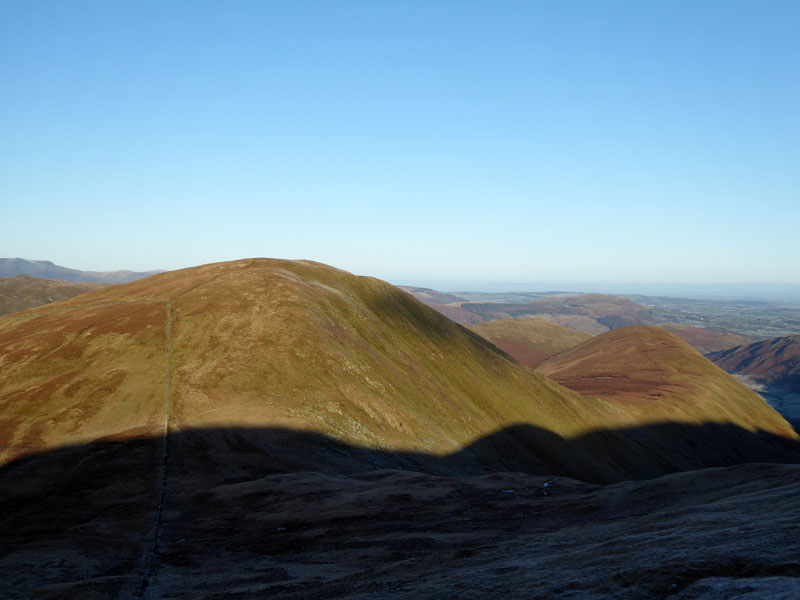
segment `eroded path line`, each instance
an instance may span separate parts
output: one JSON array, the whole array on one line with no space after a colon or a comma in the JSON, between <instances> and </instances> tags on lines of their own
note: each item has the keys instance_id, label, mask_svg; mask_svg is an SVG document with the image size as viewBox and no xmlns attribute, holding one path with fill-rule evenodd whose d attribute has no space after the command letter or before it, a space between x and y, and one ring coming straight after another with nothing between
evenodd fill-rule
<instances>
[{"instance_id":1,"label":"eroded path line","mask_svg":"<svg viewBox=\"0 0 800 600\"><path fill-rule=\"evenodd\" d=\"M143 573L134 593L135 600L141 600L148 586L153 560L157 551L160 530L162 523L162 515L164 504L168 474L167 465L169 446L168 439L172 388L171 373L172 333L172 299L166 301L167 318L166 333L166 380L164 400L164 415L161 452L161 469L159 485L159 499L155 514L152 541L146 559Z\"/></svg>"}]
</instances>

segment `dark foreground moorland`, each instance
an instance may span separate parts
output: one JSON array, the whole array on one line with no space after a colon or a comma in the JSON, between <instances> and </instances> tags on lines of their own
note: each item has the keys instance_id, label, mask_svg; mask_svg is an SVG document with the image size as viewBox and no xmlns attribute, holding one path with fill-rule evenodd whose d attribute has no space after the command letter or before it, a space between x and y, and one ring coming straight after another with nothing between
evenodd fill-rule
<instances>
[{"instance_id":1,"label":"dark foreground moorland","mask_svg":"<svg viewBox=\"0 0 800 600\"><path fill-rule=\"evenodd\" d=\"M164 466L162 438L101 442L55 450L14 461L0 470L0 526L0 596L11 599L118 598L600 598L796 598L800 593L800 465L748 464L678 473L648 480L599 485L551 475L516 473L487 473L481 462L493 444L490 438L457 455L442 457L374 451L342 444L324 436L283 431L223 429L170 434ZM320 470L293 470L286 458L292 455L317 463Z\"/></svg>"}]
</instances>

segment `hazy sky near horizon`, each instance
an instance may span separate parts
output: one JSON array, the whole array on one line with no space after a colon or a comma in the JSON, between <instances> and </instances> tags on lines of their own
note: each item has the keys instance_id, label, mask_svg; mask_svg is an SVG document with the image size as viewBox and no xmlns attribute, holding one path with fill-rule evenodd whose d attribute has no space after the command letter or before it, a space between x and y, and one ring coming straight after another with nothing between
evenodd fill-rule
<instances>
[{"instance_id":1,"label":"hazy sky near horizon","mask_svg":"<svg viewBox=\"0 0 800 600\"><path fill-rule=\"evenodd\" d=\"M307 258L399 283L422 281L657 281L697 283L760 282L800 284L800 2L444 2L203 2L47 2L14 0L0 4L0 256L42 259L85 270L176 268L252 256Z\"/></svg>"}]
</instances>

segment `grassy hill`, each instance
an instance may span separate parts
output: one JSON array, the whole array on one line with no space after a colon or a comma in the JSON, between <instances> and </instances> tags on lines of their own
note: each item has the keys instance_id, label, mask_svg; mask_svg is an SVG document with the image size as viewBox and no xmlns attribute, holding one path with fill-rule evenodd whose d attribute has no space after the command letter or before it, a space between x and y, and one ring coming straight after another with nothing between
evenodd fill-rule
<instances>
[{"instance_id":1,"label":"grassy hill","mask_svg":"<svg viewBox=\"0 0 800 600\"><path fill-rule=\"evenodd\" d=\"M382 466L467 472L505 470L567 474L585 480L604 481L653 476L681 468L684 460L673 461L669 450L648 443L652 434L638 426L670 421L725 423L731 414L724 397L712 389L688 400L683 415L671 404L656 404L644 413L634 402L629 409L610 398L585 398L528 369L480 337L449 320L392 285L311 262L251 259L174 271L127 284L97 290L69 300L0 318L0 457L5 461L69 444L159 436L166 429L169 433L237 428L236 435L199 435L197 454L232 468L252 462L277 471L317 470L350 472ZM734 423L793 439L795 434L777 414L751 402ZM724 464L767 456L777 461L788 459L783 447L765 440L760 451L723 457L699 451L694 465ZM328 445L310 441L312 433L365 452L338 451ZM443 456L455 457L446 464L436 458ZM262 435L264 427L278 433Z\"/></svg>"},{"instance_id":2,"label":"grassy hill","mask_svg":"<svg viewBox=\"0 0 800 600\"><path fill-rule=\"evenodd\" d=\"M503 320L485 321L468 327L522 363L530 366L534 366L554 355L579 344L591 338L590 334L572 330L539 318L517 318Z\"/></svg>"},{"instance_id":3,"label":"grassy hill","mask_svg":"<svg viewBox=\"0 0 800 600\"><path fill-rule=\"evenodd\" d=\"M0 315L21 311L38 306L74 297L85 292L105 287L104 283L69 282L47 279L42 279L28 275L18 275L16 276L0 278Z\"/></svg>"}]
</instances>

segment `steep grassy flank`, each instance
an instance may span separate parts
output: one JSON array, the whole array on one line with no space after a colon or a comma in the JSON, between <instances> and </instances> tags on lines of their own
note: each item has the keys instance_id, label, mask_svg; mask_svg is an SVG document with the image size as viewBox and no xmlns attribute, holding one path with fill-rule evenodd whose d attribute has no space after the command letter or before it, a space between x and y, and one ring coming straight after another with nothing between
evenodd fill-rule
<instances>
[{"instance_id":1,"label":"steep grassy flank","mask_svg":"<svg viewBox=\"0 0 800 600\"><path fill-rule=\"evenodd\" d=\"M756 342L730 349L709 354L708 358L727 371L751 376L754 381L769 385L787 385L796 391L800 391L800 335L793 335Z\"/></svg>"},{"instance_id":2,"label":"steep grassy flank","mask_svg":"<svg viewBox=\"0 0 800 600\"><path fill-rule=\"evenodd\" d=\"M0 315L21 311L38 306L74 297L85 292L101 288L108 284L99 283L69 282L47 279L42 279L28 275L16 275L18 276L0 278Z\"/></svg>"},{"instance_id":3,"label":"steep grassy flank","mask_svg":"<svg viewBox=\"0 0 800 600\"><path fill-rule=\"evenodd\" d=\"M418 453L418 470L434 464L425 458L460 453L446 468L556 472L598 481L654 476L685 464L670 462L669 452L639 446L642 433L613 432L642 420L638 406L629 411L610 400L580 396L524 367L475 334L454 323L392 285L311 262L251 259L175 271L92 292L63 302L0 318L0 461L66 444L110 437L160 436L168 408L170 431L237 427L235 436L198 434L197 454L228 456L230 469L266 462L272 470L365 469L362 459L323 446L299 449L292 431L321 434L354 447ZM749 427L793 435L779 418L754 406L752 414L741 416ZM724 421L729 413L722 399L712 395L714 402L699 413L682 415L686 421ZM672 405L647 413L648 422L669 421L674 413ZM285 433L248 436L244 431L268 428ZM491 439L475 450L469 445L479 439ZM786 459L776 445L774 460Z\"/></svg>"},{"instance_id":4,"label":"steep grassy flank","mask_svg":"<svg viewBox=\"0 0 800 600\"><path fill-rule=\"evenodd\" d=\"M683 423L730 423L751 431L762 429L795 437L794 432L788 430L786 421L756 394L698 353L677 336L657 327L626 327L598 336L539 365L538 371L580 393L610 400L639 424L653 420L657 421L669 413L671 421Z\"/></svg>"},{"instance_id":5,"label":"steep grassy flank","mask_svg":"<svg viewBox=\"0 0 800 600\"><path fill-rule=\"evenodd\" d=\"M575 331L539 318L518 318L502 320L487 321L468 327L524 364L534 366L554 355L577 345L591 338L590 334Z\"/></svg>"},{"instance_id":6,"label":"steep grassy flank","mask_svg":"<svg viewBox=\"0 0 800 600\"><path fill-rule=\"evenodd\" d=\"M671 323L658 326L676 335L685 341L695 349L702 354L723 350L750 343L750 339L744 336L728 331L717 331L699 328L684 324Z\"/></svg>"}]
</instances>

